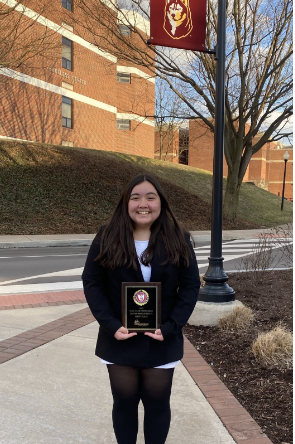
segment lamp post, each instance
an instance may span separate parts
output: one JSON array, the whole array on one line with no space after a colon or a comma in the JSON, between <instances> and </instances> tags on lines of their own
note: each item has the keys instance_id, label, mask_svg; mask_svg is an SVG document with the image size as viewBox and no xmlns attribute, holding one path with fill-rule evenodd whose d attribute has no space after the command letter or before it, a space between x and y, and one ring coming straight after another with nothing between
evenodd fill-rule
<instances>
[{"instance_id":1,"label":"lamp post","mask_svg":"<svg viewBox=\"0 0 295 444\"><path fill-rule=\"evenodd\" d=\"M286 151L283 156L284 162L285 162L284 171L283 187L282 194L281 211L283 210L284 202L285 183L286 173L286 168L287 162L290 156L288 152L289 151Z\"/></svg>"},{"instance_id":2,"label":"lamp post","mask_svg":"<svg viewBox=\"0 0 295 444\"><path fill-rule=\"evenodd\" d=\"M218 15L217 48L216 52L217 68L216 93L215 116L214 151L213 170L212 216L211 235L211 245L208 269L203 277L205 284L200 290L198 300L204 302L223 303L230 302L235 300L235 291L225 282L229 279L223 269L222 244L222 218L223 196L223 166L224 144L225 108L225 53L226 31L226 0L218 0Z\"/></svg>"}]
</instances>

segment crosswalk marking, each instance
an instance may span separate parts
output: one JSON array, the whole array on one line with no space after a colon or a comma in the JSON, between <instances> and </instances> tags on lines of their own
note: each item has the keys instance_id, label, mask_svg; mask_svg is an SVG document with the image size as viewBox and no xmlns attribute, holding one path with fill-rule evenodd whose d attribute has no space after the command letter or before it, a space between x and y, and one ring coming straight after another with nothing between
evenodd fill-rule
<instances>
[{"instance_id":1,"label":"crosswalk marking","mask_svg":"<svg viewBox=\"0 0 295 444\"><path fill-rule=\"evenodd\" d=\"M281 237L261 237L260 239L267 240L271 240L271 241L276 243L277 241L286 242L293 242L293 238ZM231 241L225 242L222 244L231 243L246 243L253 242L257 244L259 241L259 237L258 239L236 239Z\"/></svg>"},{"instance_id":2,"label":"crosswalk marking","mask_svg":"<svg viewBox=\"0 0 295 444\"><path fill-rule=\"evenodd\" d=\"M0 259L13 259L13 260L17 258L36 258L59 257L69 257L82 256L86 257L87 255L87 253L77 253L79 254L74 253L72 254L55 254L37 255L29 255L11 256L0 256Z\"/></svg>"},{"instance_id":3,"label":"crosswalk marking","mask_svg":"<svg viewBox=\"0 0 295 444\"><path fill-rule=\"evenodd\" d=\"M81 275L83 271L83 267L79 267L79 268L72 269L49 273L38 275L21 278L16 279L8 281L0 282L0 286L11 284L16 282L20 282L28 280L41 278L44 277L55 277L74 276Z\"/></svg>"},{"instance_id":4,"label":"crosswalk marking","mask_svg":"<svg viewBox=\"0 0 295 444\"><path fill-rule=\"evenodd\" d=\"M58 291L82 289L81 275L84 267L80 267L71 269L37 275L1 282L0 283L0 297L6 295L30 293L46 291ZM259 247L259 239L248 239L240 240L236 240L223 242L222 247L223 247L222 254L224 258L224 262L233 260L247 256L255 252L255 248ZM194 248L199 267L201 273L204 273L209 264L208 261L208 256L210 256L210 245L203 246ZM274 239L270 239L267 243L267 247L274 249L282 247L283 244L290 244L294 241L290 238L278 238ZM73 281L63 282L25 283L25 281L50 278L51 280L55 277L57 278L68 277L72 277L76 279Z\"/></svg>"},{"instance_id":5,"label":"crosswalk marking","mask_svg":"<svg viewBox=\"0 0 295 444\"><path fill-rule=\"evenodd\" d=\"M259 239L251 239L239 240L241 239L231 241L223 242L222 247L222 255L224 259L223 263L224 262L232 260L241 258L249 255L255 253L255 249L259 249ZM209 265L208 258L210 255L210 246L205 246L193 248L195 253L198 263L199 269L203 269ZM294 241L290 238L277 238L275 239L267 238L265 244L263 241L263 248L270 249L270 248L274 249L281 248L283 244L290 244Z\"/></svg>"},{"instance_id":6,"label":"crosswalk marking","mask_svg":"<svg viewBox=\"0 0 295 444\"><path fill-rule=\"evenodd\" d=\"M83 288L82 281L80 280L78 281L67 282L45 283L34 284L18 285L10 285L6 287L0 287L0 297L3 296L16 294L33 293L38 293L48 291L53 291L74 290L78 290Z\"/></svg>"},{"instance_id":7,"label":"crosswalk marking","mask_svg":"<svg viewBox=\"0 0 295 444\"><path fill-rule=\"evenodd\" d=\"M236 248L231 249L227 248L225 248L222 250L225 254L226 251L227 253L234 252L232 253L252 251L254 250L251 248L242 248L244 249ZM210 253L210 248L209 248L202 250L197 250L196 248L195 252L201 252L202 254L206 253Z\"/></svg>"}]
</instances>

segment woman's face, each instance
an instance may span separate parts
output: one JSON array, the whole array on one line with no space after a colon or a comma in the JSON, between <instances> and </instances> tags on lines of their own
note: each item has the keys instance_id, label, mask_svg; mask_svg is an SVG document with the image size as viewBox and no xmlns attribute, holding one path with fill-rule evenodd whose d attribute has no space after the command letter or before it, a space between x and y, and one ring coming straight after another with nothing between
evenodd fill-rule
<instances>
[{"instance_id":1,"label":"woman's face","mask_svg":"<svg viewBox=\"0 0 295 444\"><path fill-rule=\"evenodd\" d=\"M161 210L161 201L159 196L154 186L148 181L144 181L136 186L132 189L128 205L128 212L130 217L134 223L136 228L149 228L155 220L159 217Z\"/></svg>"}]
</instances>

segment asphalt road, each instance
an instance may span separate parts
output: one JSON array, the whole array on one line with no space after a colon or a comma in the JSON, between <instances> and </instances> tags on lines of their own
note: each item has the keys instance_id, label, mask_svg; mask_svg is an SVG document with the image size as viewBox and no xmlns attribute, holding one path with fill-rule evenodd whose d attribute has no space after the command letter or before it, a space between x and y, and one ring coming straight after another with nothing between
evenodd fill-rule
<instances>
[{"instance_id":1,"label":"asphalt road","mask_svg":"<svg viewBox=\"0 0 295 444\"><path fill-rule=\"evenodd\" d=\"M81 275L84 265L89 247L80 247L52 247L0 249L0 295L46 291L64 290L71 289L82 289ZM253 253L257 240L236 240L223 242L224 270L228 273L243 269L243 259ZM208 267L208 257L210 254L210 242L203 242L196 245L195 251L199 266L200 273L204 274ZM282 248L274 248L271 253L273 260L271 267L274 267L278 269L292 266L292 264L287 264L285 259L282 256ZM278 245L272 245L273 248Z\"/></svg>"}]
</instances>

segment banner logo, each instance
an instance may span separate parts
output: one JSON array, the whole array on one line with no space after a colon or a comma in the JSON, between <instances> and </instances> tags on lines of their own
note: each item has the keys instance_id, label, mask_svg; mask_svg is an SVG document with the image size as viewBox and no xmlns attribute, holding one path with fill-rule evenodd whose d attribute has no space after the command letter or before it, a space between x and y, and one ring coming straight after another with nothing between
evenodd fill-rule
<instances>
[{"instance_id":1,"label":"banner logo","mask_svg":"<svg viewBox=\"0 0 295 444\"><path fill-rule=\"evenodd\" d=\"M180 39L186 37L191 32L193 28L192 17L190 8L189 4L189 0L166 0L165 6L164 25L164 29L171 38L176 39Z\"/></svg>"}]
</instances>

